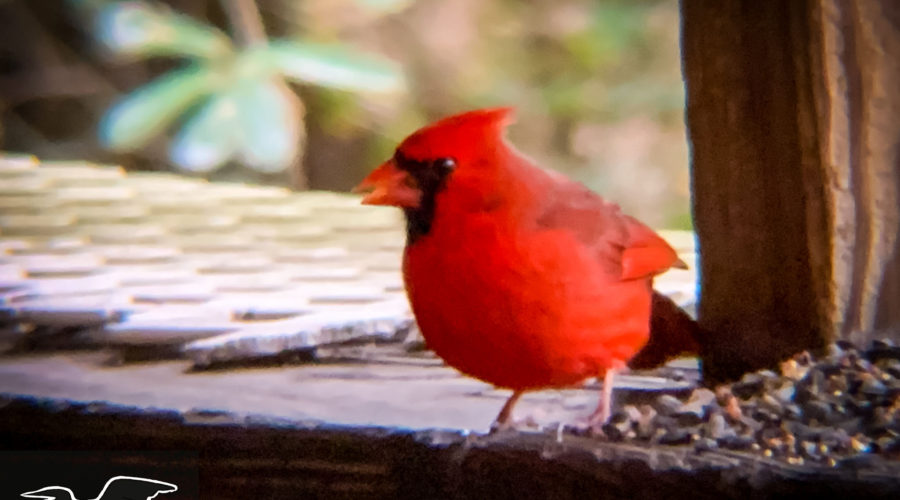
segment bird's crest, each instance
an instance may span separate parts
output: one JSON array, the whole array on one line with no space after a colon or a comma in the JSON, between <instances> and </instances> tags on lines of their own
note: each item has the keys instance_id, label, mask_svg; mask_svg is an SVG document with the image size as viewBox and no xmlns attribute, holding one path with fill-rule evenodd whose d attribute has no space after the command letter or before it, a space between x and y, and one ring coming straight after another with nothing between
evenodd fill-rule
<instances>
[{"instance_id":1,"label":"bird's crest","mask_svg":"<svg viewBox=\"0 0 900 500\"><path fill-rule=\"evenodd\" d=\"M514 121L514 109L510 107L498 107L471 111L447 117L420 129L405 140L398 149L410 158L423 160L444 157L455 157L464 156L469 152L481 150L502 142L504 129Z\"/></svg>"}]
</instances>

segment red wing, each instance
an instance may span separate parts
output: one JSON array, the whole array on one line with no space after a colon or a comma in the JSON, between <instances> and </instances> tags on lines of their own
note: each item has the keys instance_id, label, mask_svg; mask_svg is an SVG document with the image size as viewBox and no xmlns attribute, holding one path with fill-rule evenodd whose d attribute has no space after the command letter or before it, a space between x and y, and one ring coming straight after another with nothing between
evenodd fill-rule
<instances>
[{"instance_id":1,"label":"red wing","mask_svg":"<svg viewBox=\"0 0 900 500\"><path fill-rule=\"evenodd\" d=\"M618 275L624 280L648 278L666 271L678 262L677 254L671 246L651 229L635 219L622 213L619 205L605 200L582 185L551 173L553 192L540 194L546 201L537 220L539 227L570 230L579 241L594 251L599 261L614 275Z\"/></svg>"}]
</instances>

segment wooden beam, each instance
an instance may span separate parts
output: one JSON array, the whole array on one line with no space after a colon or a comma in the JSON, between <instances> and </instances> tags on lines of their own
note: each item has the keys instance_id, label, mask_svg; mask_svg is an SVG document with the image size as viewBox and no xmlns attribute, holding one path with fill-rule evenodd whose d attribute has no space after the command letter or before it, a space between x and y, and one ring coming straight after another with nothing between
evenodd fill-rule
<instances>
[{"instance_id":1,"label":"wooden beam","mask_svg":"<svg viewBox=\"0 0 900 500\"><path fill-rule=\"evenodd\" d=\"M900 94L895 83L900 80L900 5L890 0L781 2L682 0L684 74L687 90L687 120L691 145L694 214L702 265L699 316L701 326L709 332L702 344L705 376L710 380L733 378L758 367L770 366L799 350L819 348L837 337L863 342L877 330L895 328L900 322L900 270L897 234L900 229Z\"/></svg>"}]
</instances>

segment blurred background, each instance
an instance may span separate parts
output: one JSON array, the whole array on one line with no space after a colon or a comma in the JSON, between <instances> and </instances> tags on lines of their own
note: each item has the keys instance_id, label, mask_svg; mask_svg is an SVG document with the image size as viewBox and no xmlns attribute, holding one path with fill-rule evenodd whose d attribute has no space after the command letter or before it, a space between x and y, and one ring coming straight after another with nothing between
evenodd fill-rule
<instances>
[{"instance_id":1,"label":"blurred background","mask_svg":"<svg viewBox=\"0 0 900 500\"><path fill-rule=\"evenodd\" d=\"M676 0L495 0L181 0L130 2L95 0L0 0L0 150L31 153L43 159L83 160L119 164L133 170L164 170L210 178L343 191L356 184L369 169L391 154L397 142L421 125L445 115L479 107L509 105L518 108L518 121L510 131L511 142L542 165L562 171L621 204L626 211L659 228L690 229L688 154L683 119L684 97L680 70L678 4Z\"/></svg>"}]
</instances>

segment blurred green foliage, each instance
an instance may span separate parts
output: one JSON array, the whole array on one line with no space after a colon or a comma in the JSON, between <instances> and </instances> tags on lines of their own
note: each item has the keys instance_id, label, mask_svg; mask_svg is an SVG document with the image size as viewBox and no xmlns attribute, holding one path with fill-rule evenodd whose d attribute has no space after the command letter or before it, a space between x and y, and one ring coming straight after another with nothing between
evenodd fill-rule
<instances>
[{"instance_id":1,"label":"blurred green foliage","mask_svg":"<svg viewBox=\"0 0 900 500\"><path fill-rule=\"evenodd\" d=\"M224 0L150 0L146 3L109 0L55 0L80 7L58 15L43 2L20 4L57 38L49 48L39 32L23 30L18 60L23 81L40 80L32 101L8 109L8 144L30 151L111 161L136 169L162 169L173 163L213 179L273 183L295 182L297 172L315 189L348 190L372 167L391 154L398 141L423 124L445 115L485 106L514 106L518 120L509 130L510 141L542 166L560 170L622 205L625 210L655 226L690 226L688 152L683 121L684 99L680 68L678 4L676 0ZM273 40L249 44L228 8L239 3L255 7ZM58 64L73 65L73 86L53 79ZM96 39L120 57L107 58L84 39ZM99 121L105 151L96 146L91 125ZM359 47L387 58L369 56L350 47ZM70 22L75 29L54 31ZM24 71L46 67L54 71Z\"/></svg>"},{"instance_id":2,"label":"blurred green foliage","mask_svg":"<svg viewBox=\"0 0 900 500\"><path fill-rule=\"evenodd\" d=\"M234 158L257 170L271 172L282 170L291 164L300 152L303 130L303 106L296 94L284 83L283 79L342 90L369 92L395 91L402 87L402 78L394 65L381 58L364 54L339 44L324 44L288 39L269 41L238 47L218 29L174 12L163 6L147 2L121 1L101 6L96 17L96 35L105 46L117 54L133 57L174 57L186 59L186 64L133 91L111 107L100 124L101 143L114 150L125 151L142 147L177 121L184 119L182 126L171 143L170 156L174 163L188 170L209 171Z\"/></svg>"}]
</instances>

